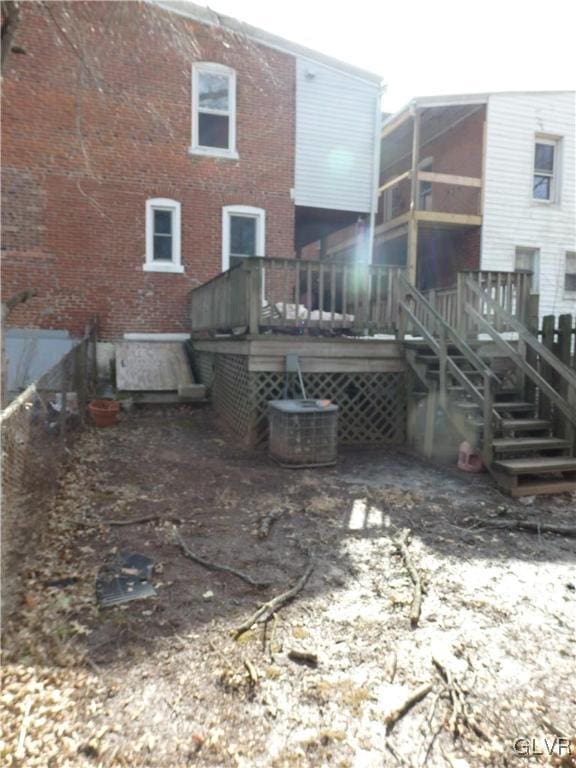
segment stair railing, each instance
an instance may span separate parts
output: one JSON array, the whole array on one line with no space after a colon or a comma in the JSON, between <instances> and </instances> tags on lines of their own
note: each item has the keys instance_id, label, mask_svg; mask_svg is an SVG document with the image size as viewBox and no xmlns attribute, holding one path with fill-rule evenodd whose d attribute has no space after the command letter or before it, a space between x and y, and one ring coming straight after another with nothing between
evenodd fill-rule
<instances>
[{"instance_id":1,"label":"stair railing","mask_svg":"<svg viewBox=\"0 0 576 768\"><path fill-rule=\"evenodd\" d=\"M528 347L534 352L554 370L563 382L567 395L566 400L557 392L527 360L524 354L517 352L511 344L502 338L501 334L481 315L468 299L465 292L463 303L465 312L481 331L487 333L501 350L505 353L521 372L527 376L538 388L541 394L549 400L568 420L572 425L576 427L576 410L568 404L576 401L576 375L546 347L519 321L496 302L472 280L465 278L464 283L465 291L470 292L476 297L481 299L499 321L516 332L524 348Z\"/></svg>"},{"instance_id":2,"label":"stair railing","mask_svg":"<svg viewBox=\"0 0 576 768\"><path fill-rule=\"evenodd\" d=\"M409 327L408 322L425 340L439 360L439 393L441 405L447 410L447 373L452 374L482 411L484 430L482 454L485 463L489 464L492 459L492 442L495 428L500 426L502 418L494 408L493 390L495 385L500 379L455 330L442 317L415 287L408 282L403 274L398 274L397 278L399 291L398 302L400 319L399 326L399 339L403 339ZM480 391L453 359L448 356L447 351L448 344L455 346L461 355L471 364L475 371L483 374L484 392ZM407 299L414 303L413 309L408 305Z\"/></svg>"}]
</instances>

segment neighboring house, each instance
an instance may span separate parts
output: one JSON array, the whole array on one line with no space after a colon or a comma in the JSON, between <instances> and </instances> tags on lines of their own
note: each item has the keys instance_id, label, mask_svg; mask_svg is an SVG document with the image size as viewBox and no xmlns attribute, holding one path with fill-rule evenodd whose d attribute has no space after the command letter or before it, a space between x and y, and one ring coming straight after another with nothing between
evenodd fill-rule
<instances>
[{"instance_id":1,"label":"neighboring house","mask_svg":"<svg viewBox=\"0 0 576 768\"><path fill-rule=\"evenodd\" d=\"M21 3L21 20L3 73L2 168L2 284L4 296L24 287L36 288L38 296L11 316L10 325L66 330L77 335L92 317L99 317L101 338L115 340L126 334L189 333L186 308L189 291L246 256L292 257L317 238L361 219L373 224L376 208L380 118L381 78L188 2L72 3Z\"/></svg>"},{"instance_id":2,"label":"neighboring house","mask_svg":"<svg viewBox=\"0 0 576 768\"><path fill-rule=\"evenodd\" d=\"M576 96L574 92L515 92L413 99L406 108L386 119L382 127L380 199L373 258L375 263L407 265L409 275L421 288L440 287L454 284L457 271L471 269L502 271L527 270L534 272L533 289L540 294L540 314L576 312Z\"/></svg>"}]
</instances>

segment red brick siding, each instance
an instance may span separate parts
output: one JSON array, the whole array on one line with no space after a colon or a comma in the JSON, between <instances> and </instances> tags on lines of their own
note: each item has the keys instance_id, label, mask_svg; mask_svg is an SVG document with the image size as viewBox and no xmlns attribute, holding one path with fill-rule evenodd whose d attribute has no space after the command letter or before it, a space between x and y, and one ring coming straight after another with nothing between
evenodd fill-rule
<instances>
[{"instance_id":1,"label":"red brick siding","mask_svg":"<svg viewBox=\"0 0 576 768\"><path fill-rule=\"evenodd\" d=\"M450 230L438 229L420 230L418 242L418 284L421 289L448 287L456 285L456 276L459 271L480 269L480 227L466 229L462 228Z\"/></svg>"},{"instance_id":2,"label":"red brick siding","mask_svg":"<svg viewBox=\"0 0 576 768\"><path fill-rule=\"evenodd\" d=\"M294 182L295 59L225 31L195 22L144 3L76 3L24 4L16 41L27 55L10 54L3 82L2 156L3 228L2 284L4 297L24 286L37 287L40 296L10 315L11 324L67 329L78 334L91 316L100 316L102 338L117 338L127 331L178 332L189 330L186 314L186 296L192 287L216 275L221 269L222 206L236 204L258 206L266 210L266 252L275 256L293 256L294 207L289 195ZM234 68L237 74L237 161L188 155L191 129L191 67L194 60L219 62ZM156 197L174 198L182 204L182 274L144 273L146 199Z\"/></svg>"}]
</instances>

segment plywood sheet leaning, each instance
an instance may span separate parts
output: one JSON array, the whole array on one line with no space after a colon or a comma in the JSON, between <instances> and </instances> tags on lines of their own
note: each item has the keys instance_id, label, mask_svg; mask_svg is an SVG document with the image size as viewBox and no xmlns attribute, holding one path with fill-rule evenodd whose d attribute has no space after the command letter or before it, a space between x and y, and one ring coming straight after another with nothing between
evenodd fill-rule
<instances>
[{"instance_id":1,"label":"plywood sheet leaning","mask_svg":"<svg viewBox=\"0 0 576 768\"><path fill-rule=\"evenodd\" d=\"M119 343L116 350L116 366L117 388L123 391L176 391L183 387L194 383L184 345L180 342L134 342Z\"/></svg>"}]
</instances>

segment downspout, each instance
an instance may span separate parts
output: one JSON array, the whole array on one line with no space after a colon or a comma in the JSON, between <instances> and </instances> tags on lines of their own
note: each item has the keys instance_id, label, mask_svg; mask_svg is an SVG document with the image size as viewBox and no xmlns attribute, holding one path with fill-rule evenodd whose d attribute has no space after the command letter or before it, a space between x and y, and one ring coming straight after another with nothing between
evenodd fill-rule
<instances>
[{"instance_id":1,"label":"downspout","mask_svg":"<svg viewBox=\"0 0 576 768\"><path fill-rule=\"evenodd\" d=\"M378 90L375 107L374 124L374 134L375 138L373 152L373 172L371 202L369 231L368 236L368 247L367 262L372 265L374 258L374 245L376 218L378 207L378 201L379 197L378 192L380 172L379 165L380 165L381 133L381 100L382 96L385 91L385 87L381 86Z\"/></svg>"}]
</instances>

